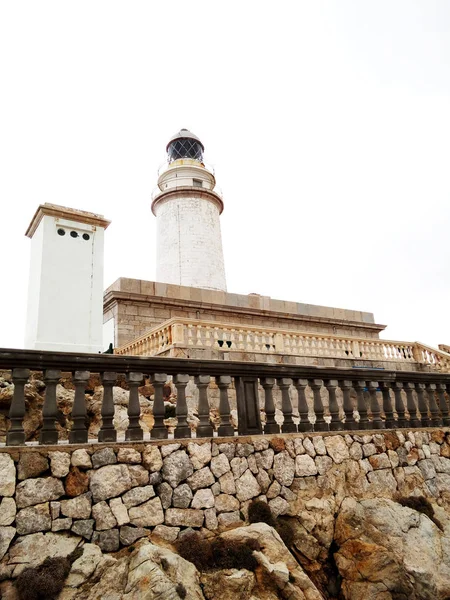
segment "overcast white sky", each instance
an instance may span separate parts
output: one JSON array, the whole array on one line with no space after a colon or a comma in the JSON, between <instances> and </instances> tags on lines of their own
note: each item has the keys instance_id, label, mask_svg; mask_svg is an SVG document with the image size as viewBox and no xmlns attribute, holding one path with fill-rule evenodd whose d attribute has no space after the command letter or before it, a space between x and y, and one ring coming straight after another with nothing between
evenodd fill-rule
<instances>
[{"instance_id":1,"label":"overcast white sky","mask_svg":"<svg viewBox=\"0 0 450 600\"><path fill-rule=\"evenodd\" d=\"M450 344L450 202L450 2L433 0L245 1L212 2L208 1L24 1L4 0L0 4L0 178L1 234L0 347L23 347L30 241L23 235L38 203L51 202L104 214L113 221L106 234L105 287L121 276L153 280L155 276L155 219L150 212L150 194L156 183L156 169L165 159L165 142L181 127L189 128L203 140L206 160L214 165L225 203L222 224L228 291L240 293L258 292L275 298L375 312L375 321L389 325L383 338Z\"/></svg>"}]
</instances>

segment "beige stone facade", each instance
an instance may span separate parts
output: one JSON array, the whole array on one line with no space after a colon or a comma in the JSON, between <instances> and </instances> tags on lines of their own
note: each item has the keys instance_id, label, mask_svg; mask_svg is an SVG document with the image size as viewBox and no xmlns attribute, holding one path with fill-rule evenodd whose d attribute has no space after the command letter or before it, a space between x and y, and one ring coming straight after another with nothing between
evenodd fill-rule
<instances>
[{"instance_id":1,"label":"beige stone facade","mask_svg":"<svg viewBox=\"0 0 450 600\"><path fill-rule=\"evenodd\" d=\"M278 300L256 294L244 295L124 278L120 278L104 292L104 323L114 321L114 347L120 347L138 338L154 327L169 319L177 317L240 325L343 336L378 339L385 325L375 324L373 313Z\"/></svg>"}]
</instances>

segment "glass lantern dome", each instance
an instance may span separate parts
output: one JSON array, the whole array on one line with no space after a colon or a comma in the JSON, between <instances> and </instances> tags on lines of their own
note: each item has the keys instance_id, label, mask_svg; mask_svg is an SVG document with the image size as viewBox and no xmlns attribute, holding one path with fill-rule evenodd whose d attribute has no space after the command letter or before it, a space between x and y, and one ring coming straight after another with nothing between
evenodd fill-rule
<instances>
[{"instance_id":1,"label":"glass lantern dome","mask_svg":"<svg viewBox=\"0 0 450 600\"><path fill-rule=\"evenodd\" d=\"M192 159L203 163L203 158L204 146L197 136L186 129L182 129L169 140L166 148L169 164L178 159Z\"/></svg>"}]
</instances>

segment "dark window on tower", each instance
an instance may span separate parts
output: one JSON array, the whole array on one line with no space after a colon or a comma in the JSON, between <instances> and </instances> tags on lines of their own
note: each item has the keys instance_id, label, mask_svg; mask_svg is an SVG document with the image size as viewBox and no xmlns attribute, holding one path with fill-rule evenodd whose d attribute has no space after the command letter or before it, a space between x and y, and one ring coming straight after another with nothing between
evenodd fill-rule
<instances>
[{"instance_id":1,"label":"dark window on tower","mask_svg":"<svg viewBox=\"0 0 450 600\"><path fill-rule=\"evenodd\" d=\"M193 179L193 186L198 187L203 187L203 183L202 180L197 179Z\"/></svg>"}]
</instances>

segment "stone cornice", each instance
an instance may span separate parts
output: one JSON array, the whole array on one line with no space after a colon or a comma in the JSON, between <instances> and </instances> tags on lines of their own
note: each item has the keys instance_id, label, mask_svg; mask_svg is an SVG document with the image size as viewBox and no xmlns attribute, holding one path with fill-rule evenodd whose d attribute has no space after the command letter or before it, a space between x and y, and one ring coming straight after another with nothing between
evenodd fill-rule
<instances>
[{"instance_id":1,"label":"stone cornice","mask_svg":"<svg viewBox=\"0 0 450 600\"><path fill-rule=\"evenodd\" d=\"M52 216L58 218L100 227L106 229L111 222L101 215L85 211L48 203L39 205L25 234L27 237L32 238L41 221L44 216Z\"/></svg>"}]
</instances>

